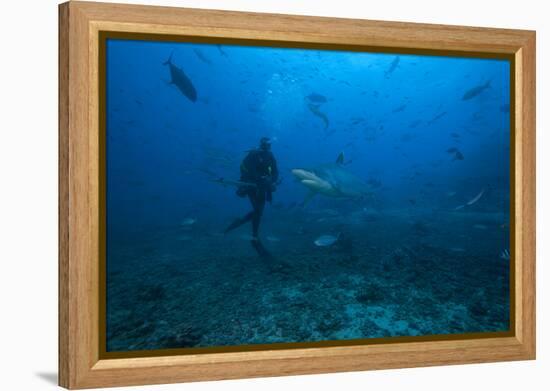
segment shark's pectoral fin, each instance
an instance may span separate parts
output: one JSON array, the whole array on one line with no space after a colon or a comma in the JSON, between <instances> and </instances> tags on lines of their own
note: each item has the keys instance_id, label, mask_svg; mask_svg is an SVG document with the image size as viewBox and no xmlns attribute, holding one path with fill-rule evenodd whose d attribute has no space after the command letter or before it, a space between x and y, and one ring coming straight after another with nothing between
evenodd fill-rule
<instances>
[{"instance_id":1,"label":"shark's pectoral fin","mask_svg":"<svg viewBox=\"0 0 550 391\"><path fill-rule=\"evenodd\" d=\"M316 180L310 179L304 179L300 182L311 190L315 192L325 192L330 191L332 185L328 182L319 178L314 179Z\"/></svg>"},{"instance_id":2,"label":"shark's pectoral fin","mask_svg":"<svg viewBox=\"0 0 550 391\"><path fill-rule=\"evenodd\" d=\"M338 164L343 165L344 163L344 153L342 152L341 151L336 160L336 164Z\"/></svg>"}]
</instances>

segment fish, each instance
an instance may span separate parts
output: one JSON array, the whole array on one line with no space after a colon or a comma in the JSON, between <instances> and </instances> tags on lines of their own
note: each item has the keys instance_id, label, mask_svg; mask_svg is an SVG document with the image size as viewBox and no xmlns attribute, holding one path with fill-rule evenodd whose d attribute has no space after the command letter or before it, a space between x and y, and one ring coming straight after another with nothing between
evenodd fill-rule
<instances>
[{"instance_id":1,"label":"fish","mask_svg":"<svg viewBox=\"0 0 550 391\"><path fill-rule=\"evenodd\" d=\"M180 91L183 95L187 97L191 102L196 102L197 98L197 92L193 84L183 70L172 63L173 52L168 59L168 60L163 63L163 65L168 65L169 67L171 78L170 84L174 84Z\"/></svg>"},{"instance_id":2,"label":"fish","mask_svg":"<svg viewBox=\"0 0 550 391\"><path fill-rule=\"evenodd\" d=\"M485 189L482 189L480 193L470 200L465 204L464 205L460 205L454 208L454 210L459 210L464 208L467 206L473 205L475 203L482 197L485 191Z\"/></svg>"},{"instance_id":3,"label":"fish","mask_svg":"<svg viewBox=\"0 0 550 391\"><path fill-rule=\"evenodd\" d=\"M402 142L407 142L412 141L415 137L416 136L410 133L405 133L400 136L401 143Z\"/></svg>"},{"instance_id":4,"label":"fish","mask_svg":"<svg viewBox=\"0 0 550 391\"><path fill-rule=\"evenodd\" d=\"M385 77L388 78L395 70L398 66L400 61L400 56L396 56L392 62L389 68L387 69L385 73Z\"/></svg>"},{"instance_id":5,"label":"fish","mask_svg":"<svg viewBox=\"0 0 550 391\"><path fill-rule=\"evenodd\" d=\"M219 178L218 174L211 170L207 167L200 167L196 170L205 174L211 178L215 178L219 179Z\"/></svg>"},{"instance_id":6,"label":"fish","mask_svg":"<svg viewBox=\"0 0 550 391\"><path fill-rule=\"evenodd\" d=\"M204 54L200 49L197 48L193 49L193 50L196 56L203 62L209 65L212 65L212 61L207 57Z\"/></svg>"},{"instance_id":7,"label":"fish","mask_svg":"<svg viewBox=\"0 0 550 391\"><path fill-rule=\"evenodd\" d=\"M465 252L465 249L460 247L452 247L454 248L450 248L450 251L455 252Z\"/></svg>"},{"instance_id":8,"label":"fish","mask_svg":"<svg viewBox=\"0 0 550 391\"><path fill-rule=\"evenodd\" d=\"M456 139L460 138L460 134L453 132L449 134L451 135L450 136Z\"/></svg>"},{"instance_id":9,"label":"fish","mask_svg":"<svg viewBox=\"0 0 550 391\"><path fill-rule=\"evenodd\" d=\"M485 191L485 189L483 189L479 194L474 197L474 198L467 202L467 205L471 205L477 202L483 195Z\"/></svg>"},{"instance_id":10,"label":"fish","mask_svg":"<svg viewBox=\"0 0 550 391\"><path fill-rule=\"evenodd\" d=\"M418 119L413 121L409 124L409 128L415 128L422 123L422 120Z\"/></svg>"},{"instance_id":11,"label":"fish","mask_svg":"<svg viewBox=\"0 0 550 391\"><path fill-rule=\"evenodd\" d=\"M337 242L339 238L339 234L338 236L330 235L320 235L314 242L315 245L319 247L325 247L330 246Z\"/></svg>"},{"instance_id":12,"label":"fish","mask_svg":"<svg viewBox=\"0 0 550 391\"><path fill-rule=\"evenodd\" d=\"M280 239L278 237L272 236L267 236L266 239L271 242L280 242Z\"/></svg>"},{"instance_id":13,"label":"fish","mask_svg":"<svg viewBox=\"0 0 550 391\"><path fill-rule=\"evenodd\" d=\"M449 148L446 152L450 154L454 155L453 160L452 158L453 161L458 160L464 160L464 156L463 155L456 147L451 147L453 148Z\"/></svg>"},{"instance_id":14,"label":"fish","mask_svg":"<svg viewBox=\"0 0 550 391\"><path fill-rule=\"evenodd\" d=\"M506 260L506 261L510 261L511 258L510 253L508 249L504 249L506 250L503 250L500 256L500 258Z\"/></svg>"},{"instance_id":15,"label":"fish","mask_svg":"<svg viewBox=\"0 0 550 391\"><path fill-rule=\"evenodd\" d=\"M249 103L247 107L249 112L256 113L260 111L260 109L257 104L255 104Z\"/></svg>"},{"instance_id":16,"label":"fish","mask_svg":"<svg viewBox=\"0 0 550 391\"><path fill-rule=\"evenodd\" d=\"M327 116L319 110L320 105L311 104L311 102L308 106L309 110L316 116L320 118L324 122L325 128L326 130L329 126L329 120Z\"/></svg>"},{"instance_id":17,"label":"fish","mask_svg":"<svg viewBox=\"0 0 550 391\"><path fill-rule=\"evenodd\" d=\"M474 224L473 227L474 229L485 230L488 228L486 225L480 224Z\"/></svg>"},{"instance_id":18,"label":"fish","mask_svg":"<svg viewBox=\"0 0 550 391\"><path fill-rule=\"evenodd\" d=\"M344 156L341 152L334 163L325 164L311 169L294 168L290 171L296 179L310 191L304 202L305 205L312 197L318 194L328 197L344 199L360 199L371 194L372 188L361 178L344 168Z\"/></svg>"},{"instance_id":19,"label":"fish","mask_svg":"<svg viewBox=\"0 0 550 391\"><path fill-rule=\"evenodd\" d=\"M256 184L247 182L226 179L222 177L220 177L215 179L211 179L211 183L212 182L220 184L225 187L231 186L236 187L245 187L256 188L257 186Z\"/></svg>"},{"instance_id":20,"label":"fish","mask_svg":"<svg viewBox=\"0 0 550 391\"><path fill-rule=\"evenodd\" d=\"M221 55L225 57L228 57L227 53L224 51L222 45L218 44L216 46Z\"/></svg>"},{"instance_id":21,"label":"fish","mask_svg":"<svg viewBox=\"0 0 550 391\"><path fill-rule=\"evenodd\" d=\"M491 82L491 80L489 80L485 83L474 87L465 92L462 98L463 101L469 100L479 95L487 89L490 88Z\"/></svg>"},{"instance_id":22,"label":"fish","mask_svg":"<svg viewBox=\"0 0 550 391\"><path fill-rule=\"evenodd\" d=\"M188 217L181 221L180 225L183 226L190 226L196 223L197 220L194 218L190 218Z\"/></svg>"},{"instance_id":23,"label":"fish","mask_svg":"<svg viewBox=\"0 0 550 391\"><path fill-rule=\"evenodd\" d=\"M316 93L310 93L306 98L310 101L316 103L326 103L327 101L326 97L320 94Z\"/></svg>"},{"instance_id":24,"label":"fish","mask_svg":"<svg viewBox=\"0 0 550 391\"><path fill-rule=\"evenodd\" d=\"M445 111L436 115L430 120L428 121L428 125L430 125L432 124L447 114L447 112Z\"/></svg>"},{"instance_id":25,"label":"fish","mask_svg":"<svg viewBox=\"0 0 550 391\"><path fill-rule=\"evenodd\" d=\"M397 107L392 110L393 113L396 113L404 111L407 106L406 104L403 104Z\"/></svg>"},{"instance_id":26,"label":"fish","mask_svg":"<svg viewBox=\"0 0 550 391\"><path fill-rule=\"evenodd\" d=\"M374 178L371 178L365 182L373 188L380 188L382 186L382 182L379 180Z\"/></svg>"}]
</instances>

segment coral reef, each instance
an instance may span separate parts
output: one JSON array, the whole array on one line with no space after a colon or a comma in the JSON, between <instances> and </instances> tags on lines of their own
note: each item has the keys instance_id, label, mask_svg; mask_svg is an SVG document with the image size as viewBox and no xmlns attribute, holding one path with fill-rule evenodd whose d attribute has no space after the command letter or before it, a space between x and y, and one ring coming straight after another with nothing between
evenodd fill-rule
<instances>
[{"instance_id":1,"label":"coral reef","mask_svg":"<svg viewBox=\"0 0 550 391\"><path fill-rule=\"evenodd\" d=\"M107 276L107 349L111 351L314 341L499 331L507 330L509 326L509 264L499 257L500 234L487 230L473 233L459 242L445 243L445 238L465 235L455 225L432 221L440 226L421 241L400 216L372 221L371 229L349 232L342 248L315 249L303 236L280 236L282 244L272 245L273 259L260 259L252 252L247 241L228 237L197 236L176 250L172 246L178 233L171 232L151 240L131 241L132 245L110 246Z\"/></svg>"}]
</instances>

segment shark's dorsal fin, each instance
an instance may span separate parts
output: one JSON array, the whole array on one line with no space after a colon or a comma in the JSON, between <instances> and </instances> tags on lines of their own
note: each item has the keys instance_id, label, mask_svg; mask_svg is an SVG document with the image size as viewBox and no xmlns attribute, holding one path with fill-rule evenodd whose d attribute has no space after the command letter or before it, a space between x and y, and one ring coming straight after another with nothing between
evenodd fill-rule
<instances>
[{"instance_id":1,"label":"shark's dorsal fin","mask_svg":"<svg viewBox=\"0 0 550 391\"><path fill-rule=\"evenodd\" d=\"M338 164L343 165L344 163L344 153L342 152L341 151L336 160L336 164Z\"/></svg>"}]
</instances>

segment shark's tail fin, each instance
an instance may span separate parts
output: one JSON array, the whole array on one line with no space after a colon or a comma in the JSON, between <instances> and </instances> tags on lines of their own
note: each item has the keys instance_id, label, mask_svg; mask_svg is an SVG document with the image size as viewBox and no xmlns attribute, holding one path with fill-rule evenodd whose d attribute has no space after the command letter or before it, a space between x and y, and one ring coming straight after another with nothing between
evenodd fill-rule
<instances>
[{"instance_id":1,"label":"shark's tail fin","mask_svg":"<svg viewBox=\"0 0 550 391\"><path fill-rule=\"evenodd\" d=\"M173 51L172 51L169 57L163 64L164 65L170 65L171 63L172 58L173 54Z\"/></svg>"}]
</instances>

